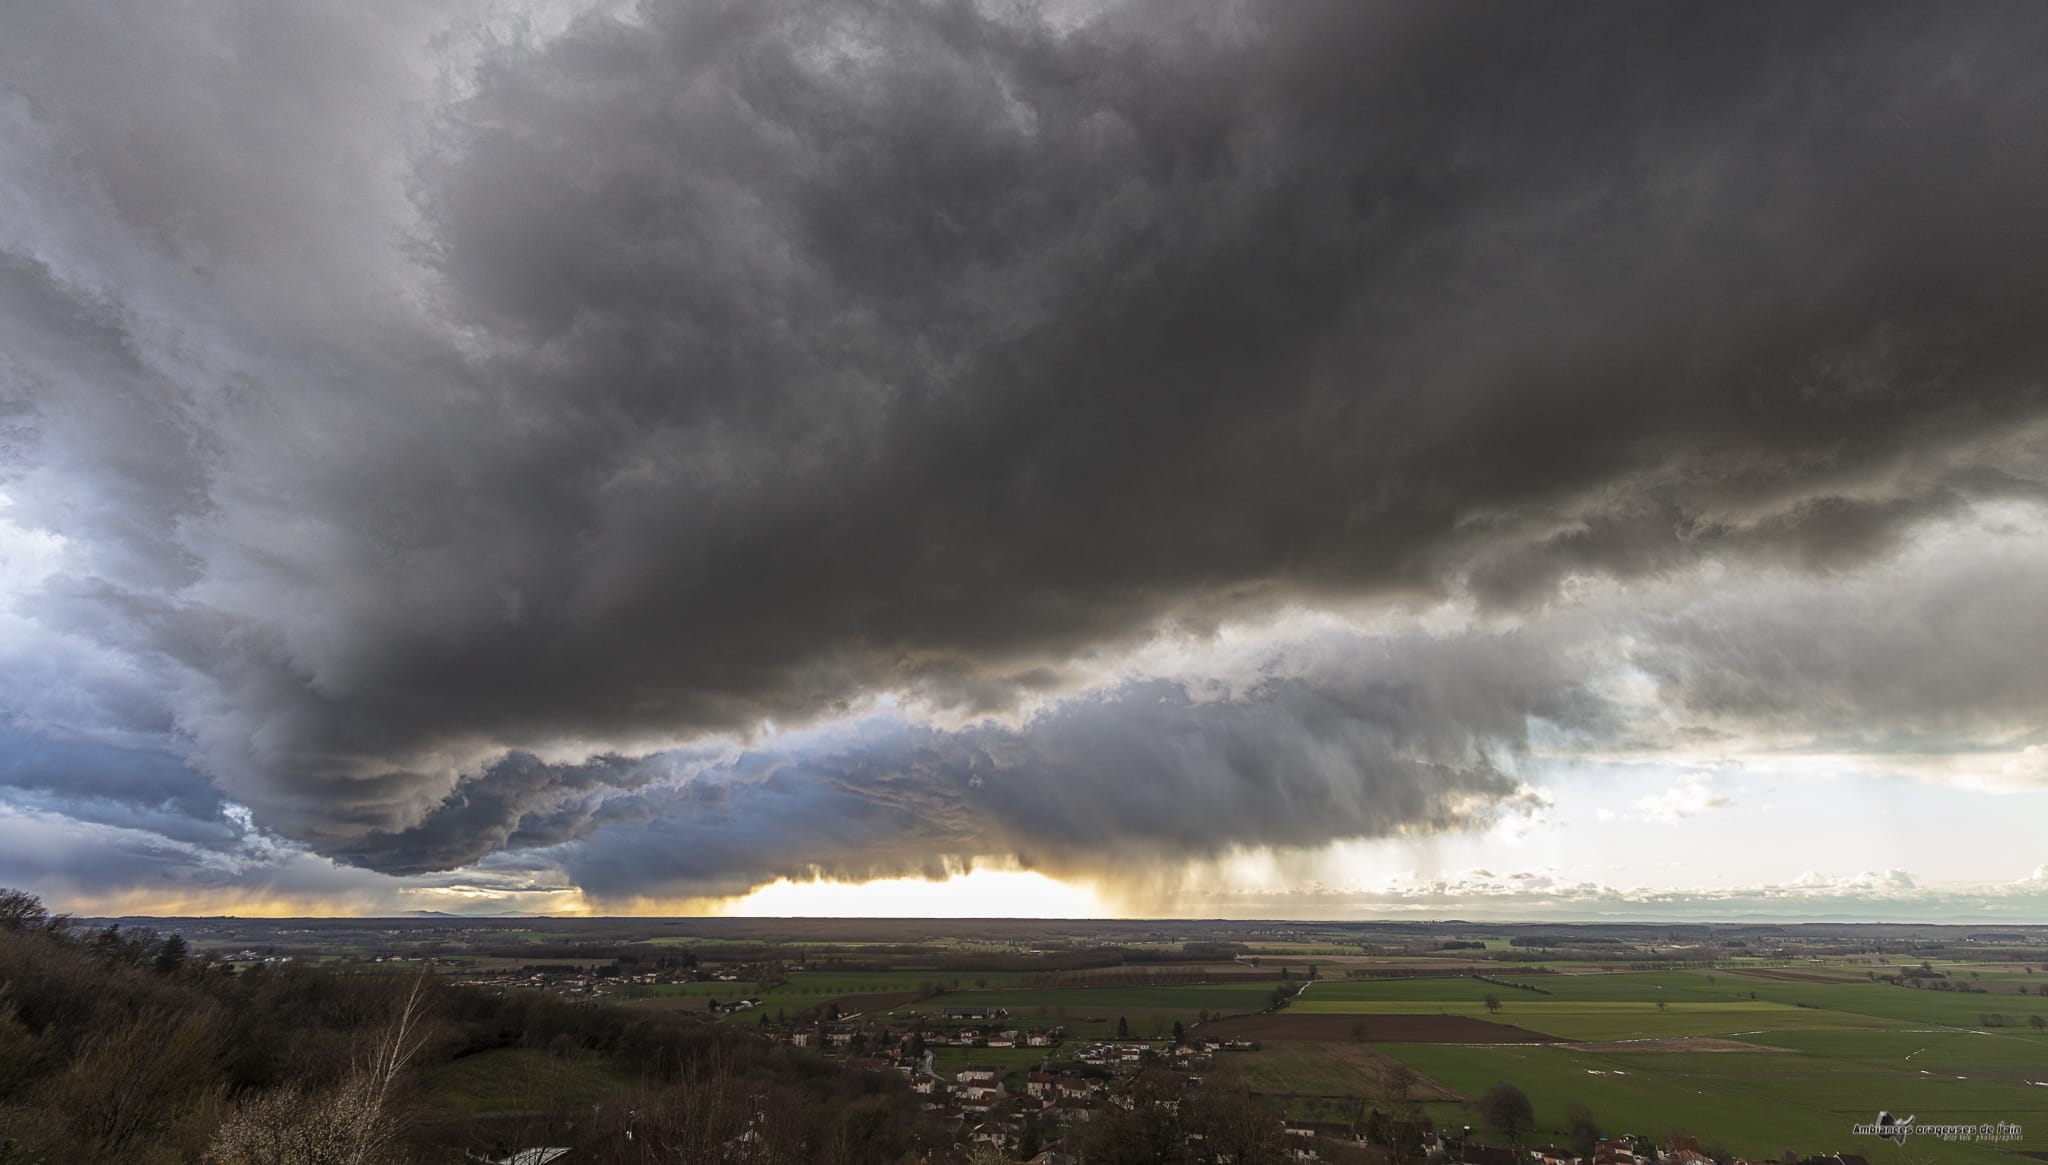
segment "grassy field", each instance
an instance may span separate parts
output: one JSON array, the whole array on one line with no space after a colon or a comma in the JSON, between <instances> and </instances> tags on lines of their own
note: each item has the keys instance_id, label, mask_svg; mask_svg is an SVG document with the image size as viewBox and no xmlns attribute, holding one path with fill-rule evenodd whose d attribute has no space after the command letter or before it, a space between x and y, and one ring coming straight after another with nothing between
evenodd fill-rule
<instances>
[{"instance_id":1,"label":"grassy field","mask_svg":"<svg viewBox=\"0 0 2048 1165\"><path fill-rule=\"evenodd\" d=\"M581 1052L563 1058L540 1050L507 1048L480 1053L434 1067L424 1082L424 1091L431 1105L470 1114L563 1111L588 1105L609 1094L638 1085L639 1080L601 1056Z\"/></svg>"},{"instance_id":2,"label":"grassy field","mask_svg":"<svg viewBox=\"0 0 2048 1165\"><path fill-rule=\"evenodd\" d=\"M1057 988L998 988L950 993L909 1007L932 1015L947 1007L984 1006L1008 1009L1010 1027L1065 1026L1070 1038L1107 1038L1116 1035L1119 1020L1126 1020L1134 1039L1168 1034L1174 1021L1193 1026L1203 1010L1215 1014L1240 1014L1260 1011L1270 1004L1272 990L1279 985L1278 981L1255 983Z\"/></svg>"},{"instance_id":3,"label":"grassy field","mask_svg":"<svg viewBox=\"0 0 2048 1165\"><path fill-rule=\"evenodd\" d=\"M1124 1008L1186 1011L1191 1017L1200 1010L1240 1013L1260 1010L1269 1005L1272 991L1279 985L1277 981L1264 983L1168 985L1162 986L996 989L964 992L943 997L945 1005L971 1005L1005 1007L1013 1013L1054 1008L1081 1009L1096 1013Z\"/></svg>"},{"instance_id":4,"label":"grassy field","mask_svg":"<svg viewBox=\"0 0 2048 1165\"><path fill-rule=\"evenodd\" d=\"M1653 972L1528 977L1545 995L1470 979L1423 979L1319 983L1290 1008L1303 1013L1378 1014L1422 1011L1490 1018L1571 1040L1641 1039L1693 1035L1737 1036L1818 1029L1862 1029L1925 1025L1984 1029L1987 1012L2004 1016L2007 1032L2025 1032L2029 1015L2048 1015L2048 1000L2033 995L1958 993L1903 988L1852 978L1793 980L1771 977L1769 972ZM1491 993L1502 1005L1497 1013L1486 1010L1484 999Z\"/></svg>"},{"instance_id":5,"label":"grassy field","mask_svg":"<svg viewBox=\"0 0 2048 1165\"><path fill-rule=\"evenodd\" d=\"M932 984L946 988L945 993L921 1004L899 1003L896 1007L917 1006L930 1010L946 1006L969 993L978 995L973 986L977 980L997 989L1024 978L1021 973L981 973L962 977L940 972L898 971L804 971L790 975L786 982L766 990L760 983L740 981L643 985L621 991L621 1002L639 1001L665 1006L707 1006L710 1000L728 1001L743 998L759 998L763 1008L733 1013L723 1023L758 1023L762 1009L772 1016L779 1012L791 1016L844 998L914 993Z\"/></svg>"},{"instance_id":6,"label":"grassy field","mask_svg":"<svg viewBox=\"0 0 2048 1165\"><path fill-rule=\"evenodd\" d=\"M1006 1069L1006 1086L1013 1091L1022 1091L1025 1085L1025 1076L1051 1059L1059 1059L1061 1049L1035 1048L990 1049L983 1048L932 1047L934 1071L945 1076L955 1075L967 1065L991 1065Z\"/></svg>"},{"instance_id":7,"label":"grassy field","mask_svg":"<svg viewBox=\"0 0 2048 1165\"><path fill-rule=\"evenodd\" d=\"M1240 1066L1245 1082L1255 1091L1283 1095L1362 1098L1379 1095L1386 1075L1399 1061L1386 1053L1365 1043L1276 1042L1255 1053L1229 1053L1230 1058ZM1426 1078L1416 1081L1410 1095L1419 1100L1458 1099Z\"/></svg>"},{"instance_id":8,"label":"grassy field","mask_svg":"<svg viewBox=\"0 0 2048 1165\"><path fill-rule=\"evenodd\" d=\"M1664 1139L1673 1129L1688 1131L1706 1143L1769 1159L1791 1146L1803 1152L1853 1151L1880 1163L1906 1159L1887 1143L1850 1135L1850 1126L1872 1120L1879 1109L1918 1116L1922 1123L2017 1122L2033 1135L2019 1147L2041 1149L2048 1102L2017 1085L1919 1074L1913 1070L1793 1052L1741 1054L1583 1053L1556 1047L1487 1047L1440 1045L1388 1045L1385 1050L1448 1087L1474 1097L1499 1080L1514 1082L1532 1097L1539 1127L1536 1139L1566 1137L1565 1106L1585 1103L1603 1127ZM1932 1150L1939 1161L2017 1164L2008 1148L1945 1143ZM1428 1108L1441 1125L1480 1124L1470 1104L1435 1104Z\"/></svg>"},{"instance_id":9,"label":"grassy field","mask_svg":"<svg viewBox=\"0 0 2048 1165\"><path fill-rule=\"evenodd\" d=\"M1446 1014L1485 1018L1597 1046L1382 1044L1376 1047L1458 1094L1473 1098L1500 1080L1521 1086L1536 1104L1540 1139L1565 1137L1565 1106L1586 1103L1605 1128L1663 1138L1676 1127L1734 1151L1773 1159L1784 1149L1861 1152L1875 1163L1922 1159L1959 1162L2018 1162L2010 1147L1910 1141L1908 1157L1886 1142L1851 1136L1850 1126L1872 1120L1880 1108L1932 1123L2017 1122L2029 1131L2018 1149L2048 1148L2048 1037L2025 1025L2027 1015L2048 1012L2048 1000L2033 995L1942 992L1873 983L1861 968L1527 975L1544 995L1465 978L1321 982L1292 1004L1287 1013L1333 1015ZM1321 1095L1372 1094L1368 1065L1346 1044L1272 1044L1247 1059L1247 1078L1263 1091ZM1435 1101L1428 1108L1442 1125L1479 1124L1468 1103ZM2003 1013L2007 1027L1985 1027L1980 1021L1986 1012ZM1608 1041L1672 1041L1633 1048ZM1709 1051L1746 1044L1770 1051ZM1718 1043L1687 1042L1684 1037L1721 1037ZM1488 994L1502 1004L1497 1013L1485 1009Z\"/></svg>"}]
</instances>

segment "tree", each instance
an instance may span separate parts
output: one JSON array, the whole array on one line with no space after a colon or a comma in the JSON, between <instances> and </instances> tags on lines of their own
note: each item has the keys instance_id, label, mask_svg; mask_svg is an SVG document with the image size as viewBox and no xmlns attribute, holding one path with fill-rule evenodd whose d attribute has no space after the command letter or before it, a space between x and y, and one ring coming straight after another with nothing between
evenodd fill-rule
<instances>
[{"instance_id":1,"label":"tree","mask_svg":"<svg viewBox=\"0 0 2048 1165\"><path fill-rule=\"evenodd\" d=\"M1484 996L1484 1003L1486 1008L1490 1014L1496 1014L1502 1009L1502 1004L1497 995L1490 993Z\"/></svg>"},{"instance_id":2,"label":"tree","mask_svg":"<svg viewBox=\"0 0 2048 1165\"><path fill-rule=\"evenodd\" d=\"M1415 1099L1415 1092L1420 1079L1414 1071L1405 1064L1393 1062L1378 1076L1378 1101L1393 1121L1412 1122L1420 1115Z\"/></svg>"},{"instance_id":3,"label":"tree","mask_svg":"<svg viewBox=\"0 0 2048 1165\"><path fill-rule=\"evenodd\" d=\"M426 1044L424 980L416 980L402 1007L369 1050L337 1085L321 1093L303 1093L290 1086L263 1094L243 1106L218 1128L206 1157L217 1165L374 1165L395 1160L399 1152L401 1083L411 1063Z\"/></svg>"},{"instance_id":4,"label":"tree","mask_svg":"<svg viewBox=\"0 0 2048 1165\"><path fill-rule=\"evenodd\" d=\"M1661 1013L1665 1012L1667 1008L1667 1003L1663 1000L1658 1000L1656 1004L1657 1010Z\"/></svg>"},{"instance_id":5,"label":"tree","mask_svg":"<svg viewBox=\"0 0 2048 1165\"><path fill-rule=\"evenodd\" d=\"M1566 1109L1567 1126L1571 1133L1574 1150L1578 1156L1590 1159L1595 1154L1595 1146L1602 1135L1587 1105L1572 1102Z\"/></svg>"},{"instance_id":6,"label":"tree","mask_svg":"<svg viewBox=\"0 0 2048 1165\"><path fill-rule=\"evenodd\" d=\"M1200 1134L1204 1160L1233 1165L1275 1165L1288 1159L1282 1107L1278 1099L1254 1095L1246 1086L1233 1062L1224 1061L1205 1077L1195 1094L1182 1104L1187 1131Z\"/></svg>"},{"instance_id":7,"label":"tree","mask_svg":"<svg viewBox=\"0 0 2048 1165\"><path fill-rule=\"evenodd\" d=\"M1518 1143L1519 1137L1533 1128L1533 1107L1528 1097L1521 1089L1507 1082L1498 1082L1486 1091L1480 1099L1478 1106L1479 1114L1487 1126L1508 1140L1511 1146Z\"/></svg>"},{"instance_id":8,"label":"tree","mask_svg":"<svg viewBox=\"0 0 2048 1165\"><path fill-rule=\"evenodd\" d=\"M1172 1026L1172 1037L1175 1045L1179 1045L1185 1041L1185 1030L1182 1021L1175 1020Z\"/></svg>"},{"instance_id":9,"label":"tree","mask_svg":"<svg viewBox=\"0 0 2048 1165\"><path fill-rule=\"evenodd\" d=\"M166 938L153 963L153 968L158 974L167 975L174 974L183 968L187 959L186 946L181 936L174 934Z\"/></svg>"},{"instance_id":10,"label":"tree","mask_svg":"<svg viewBox=\"0 0 2048 1165\"><path fill-rule=\"evenodd\" d=\"M1130 1031L1127 1017L1119 1017L1117 1028L1118 1039L1129 1039Z\"/></svg>"},{"instance_id":11,"label":"tree","mask_svg":"<svg viewBox=\"0 0 2048 1165\"><path fill-rule=\"evenodd\" d=\"M2028 1024L2038 1033L2048 1028L2048 1019L2037 1013L2029 1017Z\"/></svg>"},{"instance_id":12,"label":"tree","mask_svg":"<svg viewBox=\"0 0 2048 1165\"><path fill-rule=\"evenodd\" d=\"M8 889L0 889L0 930L11 931L27 931L49 929L53 919L39 898L23 891Z\"/></svg>"}]
</instances>

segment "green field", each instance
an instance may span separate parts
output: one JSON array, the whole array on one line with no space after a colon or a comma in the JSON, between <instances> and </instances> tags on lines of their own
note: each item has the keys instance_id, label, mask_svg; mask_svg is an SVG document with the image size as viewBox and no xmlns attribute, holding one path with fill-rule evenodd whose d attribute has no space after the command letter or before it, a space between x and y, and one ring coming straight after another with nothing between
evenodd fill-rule
<instances>
[{"instance_id":1,"label":"green field","mask_svg":"<svg viewBox=\"0 0 2048 1165\"><path fill-rule=\"evenodd\" d=\"M1851 1125L1872 1120L1878 1108L1918 1116L1922 1123L2017 1122L2032 1134L2020 1147L2038 1149L2047 1143L2048 1099L2013 1084L1920 1075L1915 1070L1799 1053L1714 1054L1694 1053L1579 1053L1551 1047L1388 1045L1383 1049L1452 1089L1472 1098L1502 1079L1520 1086L1534 1102L1541 1137L1565 1138L1565 1106L1585 1103L1603 1127L1662 1139L1673 1129L1686 1130L1707 1143L1769 1159L1791 1146L1803 1152L1854 1151L1880 1163L1904 1159L1889 1143L1849 1135ZM1943 1162L2018 1162L2007 1148L1945 1143L1935 1150ZM1467 1103L1428 1106L1441 1125L1480 1124L1476 1110Z\"/></svg>"},{"instance_id":2,"label":"green field","mask_svg":"<svg viewBox=\"0 0 2048 1165\"><path fill-rule=\"evenodd\" d=\"M2002 1013L2008 1026L1999 1030L2022 1033L2031 1014L2048 1015L2048 999L2014 994L1968 994L1904 988L1847 978L1829 982L1786 981L1747 973L1644 972L1529 977L1546 995L1468 979L1420 979L1319 983L1290 1007L1302 1014L1349 1014L1444 1013L1492 1019L1570 1040L1639 1039L1694 1035L1748 1036L1817 1029L1857 1029L1926 1025L1982 1029L1985 1013ZM1489 1012L1483 1002L1490 993L1501 1003L1499 1012Z\"/></svg>"},{"instance_id":3,"label":"green field","mask_svg":"<svg viewBox=\"0 0 2048 1165\"><path fill-rule=\"evenodd\" d=\"M640 1081L601 1056L582 1051L563 1057L534 1049L506 1048L476 1054L433 1067L424 1080L424 1094L432 1105L474 1115L490 1113L504 1114L561 1111L588 1105L620 1090L636 1086Z\"/></svg>"},{"instance_id":4,"label":"green field","mask_svg":"<svg viewBox=\"0 0 2048 1165\"><path fill-rule=\"evenodd\" d=\"M998 988L951 993L907 1007L933 1016L948 1007L978 1006L1007 1009L1009 1027L1064 1026L1070 1038L1107 1038L1116 1035L1118 1020L1127 1020L1134 1039L1168 1034L1174 1021L1192 1026L1204 1010L1213 1014L1239 1014L1257 1012L1269 1006L1277 980L1267 983L1253 983L1045 988Z\"/></svg>"},{"instance_id":5,"label":"green field","mask_svg":"<svg viewBox=\"0 0 2048 1165\"><path fill-rule=\"evenodd\" d=\"M897 1008L918 1007L928 1010L950 1005L953 1000L983 993L974 990L976 981L988 984L993 991L1025 977L1019 973L992 972L963 976L951 972L907 971L802 971L791 974L786 982L768 990L756 982L701 982L628 986L617 990L620 1002L651 1001L666 1006L691 1006L694 1001L727 1001L750 997L762 1000L761 1008L733 1013L722 1020L729 1023L758 1023L764 1009L771 1017L779 1012L790 1016L846 997L911 993L936 985L946 991L921 1004L898 1004Z\"/></svg>"},{"instance_id":6,"label":"green field","mask_svg":"<svg viewBox=\"0 0 2048 1165\"><path fill-rule=\"evenodd\" d=\"M1700 1050L1700 1045L1646 1044L1641 1050L1530 1045L1378 1044L1378 1048L1468 1099L1505 1080L1529 1093L1538 1111L1538 1140L1565 1137L1565 1107L1586 1103L1606 1130L1665 1138L1674 1127L1738 1152L1773 1159L1789 1146L1806 1153L1858 1151L1873 1161L2018 1162L2013 1147L1910 1141L1905 1155L1888 1143L1848 1132L1881 1109L1918 1116L1921 1124L2011 1121L2028 1130L2018 1149L2048 1150L2048 1059L2048 1036L2025 1025L2027 1015L2048 1013L2048 999L2013 992L1986 994L1904 988L1871 982L1860 970L1657 972L1526 976L1546 995L1464 978L1320 982L1289 1007L1288 1014L1452 1014L1494 1020L1578 1042L1643 1041L1708 1036L1775 1049L1750 1053ZM1269 1045L1251 1058L1246 1074L1262 1091L1338 1095L1350 1079L1361 1097L1373 1093L1364 1064L1342 1044ZM1439 1102L1427 1107L1440 1125L1479 1124L1470 1103ZM1985 1012L2004 1013L2008 1027L1984 1027L1979 1020ZM1497 1014L1484 1007L1489 994L1502 1004Z\"/></svg>"},{"instance_id":7,"label":"green field","mask_svg":"<svg viewBox=\"0 0 2048 1165\"><path fill-rule=\"evenodd\" d=\"M1280 984L1277 980L1269 983L1193 984L1186 985L992 989L949 994L939 1001L948 1006L990 1006L1007 1008L1013 1013L1064 1007L1098 1013L1123 1009L1185 1010L1191 1017L1200 1010L1238 1013L1259 1011L1269 1005L1272 992Z\"/></svg>"},{"instance_id":8,"label":"green field","mask_svg":"<svg viewBox=\"0 0 2048 1165\"><path fill-rule=\"evenodd\" d=\"M1006 1086L1013 1091L1023 1091L1026 1074L1060 1055L1061 1050L1052 1048L1020 1048L1000 1049L932 1046L934 1071L945 1076L954 1075L967 1065L991 1065L1006 1069Z\"/></svg>"}]
</instances>

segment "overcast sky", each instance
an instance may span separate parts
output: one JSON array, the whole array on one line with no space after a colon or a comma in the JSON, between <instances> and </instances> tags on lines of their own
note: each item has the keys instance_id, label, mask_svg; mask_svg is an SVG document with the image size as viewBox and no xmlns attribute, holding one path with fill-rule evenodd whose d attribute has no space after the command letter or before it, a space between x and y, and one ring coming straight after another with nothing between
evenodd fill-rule
<instances>
[{"instance_id":1,"label":"overcast sky","mask_svg":"<svg viewBox=\"0 0 2048 1165\"><path fill-rule=\"evenodd\" d=\"M2048 71L2048 10L2036 5L879 2L0 2L0 880L92 912L803 909L799 881L1044 875L1096 912L1299 916L2048 918Z\"/></svg>"}]
</instances>

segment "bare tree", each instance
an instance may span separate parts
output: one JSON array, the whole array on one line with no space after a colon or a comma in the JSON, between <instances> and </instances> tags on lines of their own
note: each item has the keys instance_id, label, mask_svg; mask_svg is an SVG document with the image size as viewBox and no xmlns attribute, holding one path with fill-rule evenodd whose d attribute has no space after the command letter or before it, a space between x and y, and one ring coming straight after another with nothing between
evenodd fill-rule
<instances>
[{"instance_id":1,"label":"bare tree","mask_svg":"<svg viewBox=\"0 0 2048 1165\"><path fill-rule=\"evenodd\" d=\"M1489 1088L1479 1101L1478 1110L1486 1125L1504 1137L1513 1145L1534 1126L1533 1107L1527 1095L1520 1088L1505 1082L1500 1082Z\"/></svg>"},{"instance_id":2,"label":"bare tree","mask_svg":"<svg viewBox=\"0 0 2048 1165\"><path fill-rule=\"evenodd\" d=\"M424 974L415 979L399 1011L336 1087L324 1093L308 1094L292 1089L279 1089L245 1102L217 1131L205 1159L213 1165L377 1165L394 1160L401 1128L398 1091L405 1073L425 1042Z\"/></svg>"}]
</instances>

